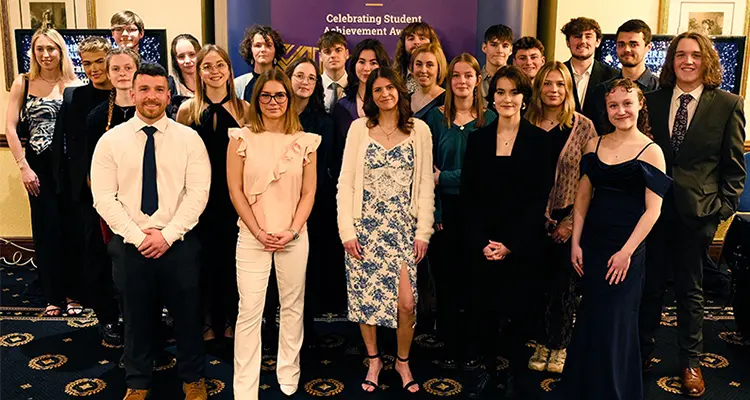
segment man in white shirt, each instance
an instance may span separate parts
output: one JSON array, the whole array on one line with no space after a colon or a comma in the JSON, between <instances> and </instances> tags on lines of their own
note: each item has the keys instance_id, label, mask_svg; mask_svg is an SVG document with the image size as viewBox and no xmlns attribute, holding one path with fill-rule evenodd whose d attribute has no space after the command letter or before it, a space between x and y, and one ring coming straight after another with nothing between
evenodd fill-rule
<instances>
[{"instance_id":1,"label":"man in white shirt","mask_svg":"<svg viewBox=\"0 0 750 400\"><path fill-rule=\"evenodd\" d=\"M346 39L344 35L335 31L329 31L321 35L318 44L320 55L320 59L323 67L322 78L324 90L324 102L325 108L328 113L332 113L333 105L346 94L344 90L347 86L348 76L346 72L346 62L349 56Z\"/></svg>"},{"instance_id":2,"label":"man in white shirt","mask_svg":"<svg viewBox=\"0 0 750 400\"><path fill-rule=\"evenodd\" d=\"M571 58L565 62L573 78L574 96L577 111L582 113L593 120L597 120L595 107L587 107L585 101L594 90L598 84L613 78L618 74L618 70L609 67L594 59L596 49L601 44L602 32L598 22L589 18L579 17L570 20L561 30L566 37L566 44L571 53Z\"/></svg>"},{"instance_id":3,"label":"man in white shirt","mask_svg":"<svg viewBox=\"0 0 750 400\"><path fill-rule=\"evenodd\" d=\"M660 323L664 295L668 280L673 276L677 313L678 356L683 395L700 398L706 390L701 370L704 313L703 272L704 257L720 222L729 218L736 211L746 178L746 168L744 160L745 120L742 97L720 90L722 75L718 55L709 38L697 32L685 32L672 39L659 77L661 89L646 94L649 120L654 141L661 146L665 156L667 174L673 178L673 186L664 198L660 218L649 235L647 243L647 270L640 311L641 356L646 370L651 366L651 355L654 349L654 334Z\"/></svg>"},{"instance_id":4,"label":"man in white shirt","mask_svg":"<svg viewBox=\"0 0 750 400\"><path fill-rule=\"evenodd\" d=\"M161 300L165 301L175 322L175 333L179 373L187 400L207 400L204 376L205 358L202 337L202 316L200 308L199 273L199 243L190 231L196 224L207 203L210 183L210 164L205 146L196 132L167 118L165 112L170 99L166 70L158 64L143 64L135 74L132 94L136 107L136 117L106 132L96 145L91 168L91 185L95 208L115 234L108 247L112 256L114 281L121 299L125 331L124 361L126 372L126 400L141 400L147 398L151 387L154 356L153 338L158 327L153 324L155 311L161 308Z\"/></svg>"}]
</instances>

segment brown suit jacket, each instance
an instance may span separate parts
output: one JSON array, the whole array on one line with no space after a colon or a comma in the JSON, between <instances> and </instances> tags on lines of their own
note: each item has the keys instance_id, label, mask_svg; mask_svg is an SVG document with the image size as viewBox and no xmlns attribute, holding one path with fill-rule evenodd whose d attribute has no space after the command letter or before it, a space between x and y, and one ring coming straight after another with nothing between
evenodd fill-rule
<instances>
[{"instance_id":1,"label":"brown suit jacket","mask_svg":"<svg viewBox=\"0 0 750 400\"><path fill-rule=\"evenodd\" d=\"M667 87L646 95L650 123L655 142L661 146L666 160L667 172L674 180L671 192L665 199L663 212L666 217L673 212L688 226L695 230L715 230L716 223L731 216L736 210L746 177L746 168L744 160L745 120L742 98L722 90L705 88L689 126L684 140L677 155L673 152L668 124L673 88Z\"/></svg>"}]
</instances>

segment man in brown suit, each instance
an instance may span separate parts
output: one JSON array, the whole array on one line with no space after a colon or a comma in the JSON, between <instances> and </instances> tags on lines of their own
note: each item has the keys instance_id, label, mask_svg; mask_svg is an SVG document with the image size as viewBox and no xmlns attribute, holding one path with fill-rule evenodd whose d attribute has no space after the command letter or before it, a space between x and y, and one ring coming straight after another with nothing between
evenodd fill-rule
<instances>
[{"instance_id":1,"label":"man in brown suit","mask_svg":"<svg viewBox=\"0 0 750 400\"><path fill-rule=\"evenodd\" d=\"M745 121L742 98L719 89L722 75L718 55L708 37L694 32L686 32L676 37L670 45L660 77L661 89L646 95L650 121L655 142L661 146L665 155L668 173L674 180L673 187L664 199L662 216L649 237L647 244L647 266L646 283L640 312L641 354L644 361L644 369L648 369L654 345L653 335L659 324L666 282L671 272L674 276L678 327L679 358L684 395L699 397L706 391L698 359L702 351L704 307L703 286L703 258L721 220L727 219L735 212L744 185L746 170L743 155Z\"/></svg>"}]
</instances>

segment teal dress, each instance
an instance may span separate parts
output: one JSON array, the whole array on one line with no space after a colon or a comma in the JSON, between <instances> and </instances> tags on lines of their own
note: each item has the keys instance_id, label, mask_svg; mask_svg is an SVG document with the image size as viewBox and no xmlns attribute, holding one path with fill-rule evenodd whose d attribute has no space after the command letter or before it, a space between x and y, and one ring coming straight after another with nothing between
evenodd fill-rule
<instances>
[{"instance_id":1,"label":"teal dress","mask_svg":"<svg viewBox=\"0 0 750 400\"><path fill-rule=\"evenodd\" d=\"M362 217L354 222L359 243L362 248L362 261L346 254L346 272L348 291L348 319L355 322L392 328L398 328L398 315L399 279L402 266L406 267L415 304L417 299L414 247L417 220L410 212L412 182L414 178L415 154L413 138L409 137L391 149L387 149L371 138L365 154Z\"/></svg>"}]
</instances>

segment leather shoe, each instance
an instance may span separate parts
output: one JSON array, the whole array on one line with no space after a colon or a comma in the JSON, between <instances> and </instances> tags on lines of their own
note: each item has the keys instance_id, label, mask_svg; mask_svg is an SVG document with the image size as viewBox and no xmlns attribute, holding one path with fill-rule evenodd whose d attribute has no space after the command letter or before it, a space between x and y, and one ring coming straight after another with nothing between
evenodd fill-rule
<instances>
[{"instance_id":1,"label":"leather shoe","mask_svg":"<svg viewBox=\"0 0 750 400\"><path fill-rule=\"evenodd\" d=\"M99 330L105 343L106 343L112 346L120 346L123 344L122 331L120 325L117 323L110 323L108 324L100 324Z\"/></svg>"},{"instance_id":2,"label":"leather shoe","mask_svg":"<svg viewBox=\"0 0 750 400\"><path fill-rule=\"evenodd\" d=\"M705 392L705 385L700 368L684 368L682 376L682 393L687 396L692 397L698 397L702 396Z\"/></svg>"}]
</instances>

